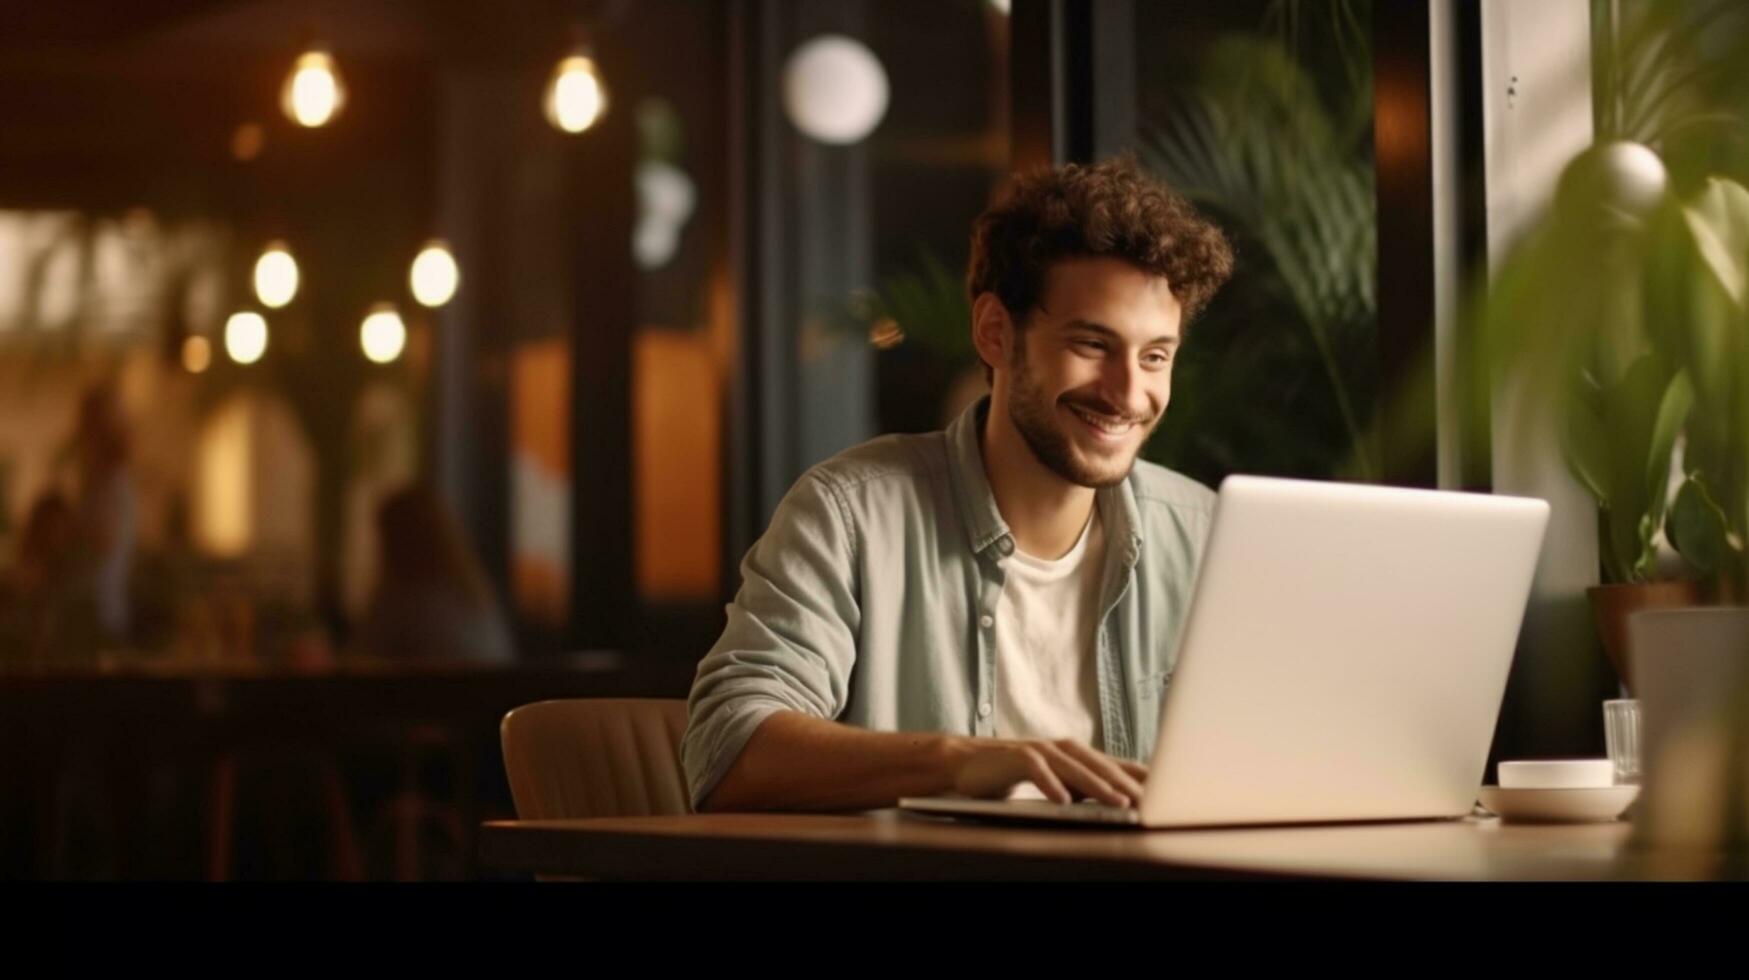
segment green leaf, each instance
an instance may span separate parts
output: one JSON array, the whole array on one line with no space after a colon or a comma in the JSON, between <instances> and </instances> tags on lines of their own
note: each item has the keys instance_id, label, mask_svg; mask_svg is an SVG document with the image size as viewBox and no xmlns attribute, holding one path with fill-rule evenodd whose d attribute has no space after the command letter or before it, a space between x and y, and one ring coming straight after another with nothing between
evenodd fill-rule
<instances>
[{"instance_id":1,"label":"green leaf","mask_svg":"<svg viewBox=\"0 0 1749 980\"><path fill-rule=\"evenodd\" d=\"M1590 372L1581 372L1571 385L1572 395L1569 399L1562 433L1561 446L1567 465L1573 474L1592 496L1600 508L1609 508L1611 496L1609 488L1611 442L1601 408L1604 393Z\"/></svg>"},{"instance_id":2,"label":"green leaf","mask_svg":"<svg viewBox=\"0 0 1749 980\"><path fill-rule=\"evenodd\" d=\"M919 344L951 364L971 363L976 356L970 337L971 306L963 283L931 250L923 249L912 268L884 279L871 295L872 303L851 313L852 323L865 329L881 317L890 317L902 331L907 341Z\"/></svg>"},{"instance_id":3,"label":"green leaf","mask_svg":"<svg viewBox=\"0 0 1749 980\"><path fill-rule=\"evenodd\" d=\"M1609 546L1615 550L1621 563L1636 581L1649 577L1655 562L1655 539L1662 515L1662 500L1667 492L1664 485L1648 486L1647 469L1656 453L1657 429L1672 386L1673 373L1658 355L1648 352L1635 360L1615 387L1606 389L1605 426L1609 523ZM1672 406L1671 415L1686 415L1687 384L1683 384ZM1669 449L1662 455L1668 467Z\"/></svg>"},{"instance_id":4,"label":"green leaf","mask_svg":"<svg viewBox=\"0 0 1749 980\"><path fill-rule=\"evenodd\" d=\"M1667 534L1672 544L1688 563L1706 575L1716 574L1732 557L1732 547L1727 536L1727 520L1723 510L1712 496L1700 473L1693 473L1683 484L1671 506L1667 524Z\"/></svg>"},{"instance_id":5,"label":"green leaf","mask_svg":"<svg viewBox=\"0 0 1749 980\"><path fill-rule=\"evenodd\" d=\"M1304 401L1322 404L1326 396L1305 389L1318 381L1303 371L1306 352L1323 375L1339 429L1332 434L1321 412L1304 412L1281 427L1288 437L1275 473L1329 473L1306 462L1334 451L1357 462L1354 472L1376 480L1378 468L1372 428L1378 383L1353 350L1371 350L1376 341L1377 221L1371 146L1372 92L1366 6L1321 2L1306 8L1331 19L1334 53L1355 84L1326 89L1303 65L1312 63L1300 47L1298 2L1270 4L1284 36L1218 35L1203 51L1196 86L1175 96L1159 127L1145 129L1140 146L1148 167L1222 223L1235 238L1245 295L1229 287L1226 302L1197 324L1186 347L1221 352L1201 365L1195 378L1183 373L1161 452L1179 452L1192 443L1207 449L1207 432L1192 437L1184 426L1199 398L1216 407L1212 392L1231 387L1237 398L1209 415L1226 434L1221 455L1231 461L1261 459L1264 430L1279 427L1251 392L1257 375L1241 375L1241 346L1290 343L1271 354L1276 384L1302 389Z\"/></svg>"},{"instance_id":6,"label":"green leaf","mask_svg":"<svg viewBox=\"0 0 1749 980\"><path fill-rule=\"evenodd\" d=\"M1742 347L1741 313L1715 278L1707 271L1697 268L1690 276L1688 302L1677 311L1665 313L1675 321L1664 325L1666 333L1673 336L1676 353L1695 384L1697 400L1704 404L1718 404L1725 401L1739 369L1737 362Z\"/></svg>"},{"instance_id":7,"label":"green leaf","mask_svg":"<svg viewBox=\"0 0 1749 980\"><path fill-rule=\"evenodd\" d=\"M1686 374L1679 372L1671 380L1660 403L1658 413L1654 423L1645 472L1648 507L1647 512L1654 535L1663 522L1670 480L1671 461L1676 440L1688 417L1694 401L1693 388Z\"/></svg>"},{"instance_id":8,"label":"green leaf","mask_svg":"<svg viewBox=\"0 0 1749 980\"><path fill-rule=\"evenodd\" d=\"M1749 190L1729 179L1714 177L1707 180L1705 187L1683 211L1686 223L1705 266L1735 304L1741 308L1749 305Z\"/></svg>"}]
</instances>

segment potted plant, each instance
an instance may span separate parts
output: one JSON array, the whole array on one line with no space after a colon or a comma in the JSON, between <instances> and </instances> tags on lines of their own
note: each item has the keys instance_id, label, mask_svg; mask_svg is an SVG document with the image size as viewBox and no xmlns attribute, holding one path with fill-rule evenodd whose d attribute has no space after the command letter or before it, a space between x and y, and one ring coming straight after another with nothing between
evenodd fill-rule
<instances>
[{"instance_id":1,"label":"potted plant","mask_svg":"<svg viewBox=\"0 0 1749 980\"><path fill-rule=\"evenodd\" d=\"M1202 51L1194 82L1173 93L1170 110L1143 127L1138 147L1147 166L1219 222L1233 239L1237 258L1235 278L1188 332L1175 372L1173 407L1147 451L1150 457L1212 484L1235 470L1312 478L1378 480L1383 472L1378 439L1377 214L1372 138L1373 98L1370 4L1345 1L1319 7L1316 18L1284 2L1269 5L1259 31L1222 34Z\"/></svg>"},{"instance_id":2,"label":"potted plant","mask_svg":"<svg viewBox=\"0 0 1749 980\"><path fill-rule=\"evenodd\" d=\"M1563 173L1552 211L1503 265L1490 292L1483 334L1498 377L1517 377L1522 396L1553 414L1567 470L1596 502L1601 583L1587 590L1604 652L1626 686L1633 686L1626 641L1627 617L1641 609L1698 605L1708 597L1711 571L1724 563L1728 533L1708 492L1728 485L1718 469L1730 445L1743 446L1739 432L1721 430L1695 408L1699 399L1709 406L1735 389L1719 379L1698 386L1694 377L1718 342L1717 317L1724 315L1714 266L1703 260L1710 239L1721 233L1720 210L1707 195L1686 202L1670 192L1663 162L1643 144L1612 140L1582 153ZM1731 374L1716 363L1704 365L1712 374Z\"/></svg>"},{"instance_id":3,"label":"potted plant","mask_svg":"<svg viewBox=\"0 0 1749 980\"><path fill-rule=\"evenodd\" d=\"M1681 210L1680 229L1655 265L1655 280L1663 307L1675 313L1660 330L1662 343L1693 390L1694 410L1688 415L1681 463L1682 479L1667 517L1670 540L1688 563L1701 574L1713 601L1742 603L1749 580L1749 555L1744 547L1749 518L1749 338L1749 191L1735 181L1714 177Z\"/></svg>"},{"instance_id":4,"label":"potted plant","mask_svg":"<svg viewBox=\"0 0 1749 980\"><path fill-rule=\"evenodd\" d=\"M915 263L882 279L876 288L856 293L837 320L846 329L865 332L869 343L891 360L910 354L920 361L926 381L906 388L927 390L940 400L926 407L928 412L908 410L919 430L945 426L988 390L983 365L971 341L971 305L962 275L949 268L932 250L920 246Z\"/></svg>"}]
</instances>

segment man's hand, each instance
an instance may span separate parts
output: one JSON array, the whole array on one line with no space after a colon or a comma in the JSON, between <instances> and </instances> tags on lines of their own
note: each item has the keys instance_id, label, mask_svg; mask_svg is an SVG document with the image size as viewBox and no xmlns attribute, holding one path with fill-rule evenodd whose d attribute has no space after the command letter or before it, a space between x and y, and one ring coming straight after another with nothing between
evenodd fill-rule
<instances>
[{"instance_id":1,"label":"man's hand","mask_svg":"<svg viewBox=\"0 0 1749 980\"><path fill-rule=\"evenodd\" d=\"M1119 807L1140 805L1146 768L1134 762L1116 759L1072 740L1004 740L976 738L960 740L956 747L958 758L954 771L954 788L960 794L976 798L1001 798L1022 781L1032 781L1050 802L1069 803L1080 797Z\"/></svg>"},{"instance_id":2,"label":"man's hand","mask_svg":"<svg viewBox=\"0 0 1749 980\"><path fill-rule=\"evenodd\" d=\"M843 811L892 807L903 797L943 795L952 792L979 798L1000 798L1021 782L1032 781L1048 799L1066 804L1081 796L1120 807L1140 804L1145 767L1109 757L1085 745L1065 740L1007 740L925 732L874 732L786 710L773 713L759 725L723 778L699 805L704 812L772 810Z\"/></svg>"}]
</instances>

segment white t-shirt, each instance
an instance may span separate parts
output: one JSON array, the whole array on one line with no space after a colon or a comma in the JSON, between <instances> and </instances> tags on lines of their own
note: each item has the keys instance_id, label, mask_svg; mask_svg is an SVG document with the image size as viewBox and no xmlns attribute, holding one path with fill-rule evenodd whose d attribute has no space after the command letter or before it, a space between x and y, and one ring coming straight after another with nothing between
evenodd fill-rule
<instances>
[{"instance_id":1,"label":"white t-shirt","mask_svg":"<svg viewBox=\"0 0 1749 980\"><path fill-rule=\"evenodd\" d=\"M996 609L995 736L1002 738L1069 739L1102 749L1095 652L1100 576L1103 566L1104 538L1096 507L1076 545L1058 560L1043 560L1016 550L1005 559L1006 581Z\"/></svg>"}]
</instances>

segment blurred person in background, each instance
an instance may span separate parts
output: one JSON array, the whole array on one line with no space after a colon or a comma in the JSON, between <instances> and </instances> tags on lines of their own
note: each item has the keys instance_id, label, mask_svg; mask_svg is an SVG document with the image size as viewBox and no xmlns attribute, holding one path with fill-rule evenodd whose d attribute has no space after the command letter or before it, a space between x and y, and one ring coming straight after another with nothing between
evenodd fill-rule
<instances>
[{"instance_id":1,"label":"blurred person in background","mask_svg":"<svg viewBox=\"0 0 1749 980\"><path fill-rule=\"evenodd\" d=\"M134 557L136 530L136 502L128 464L129 436L113 386L106 383L91 388L82 399L70 447L77 491L73 510L84 585L89 591L98 624L110 640L125 640L130 634L129 578Z\"/></svg>"},{"instance_id":2,"label":"blurred person in background","mask_svg":"<svg viewBox=\"0 0 1749 980\"><path fill-rule=\"evenodd\" d=\"M388 496L378 511L380 578L353 644L361 652L389 658L504 663L515 658L511 636L492 591L453 514L430 488L414 485Z\"/></svg>"},{"instance_id":3,"label":"blurred person in background","mask_svg":"<svg viewBox=\"0 0 1749 980\"><path fill-rule=\"evenodd\" d=\"M0 583L0 661L31 662L39 660L56 639L57 628L64 620L73 595L72 584L76 547L73 509L60 493L50 492L39 498L30 511L21 536L15 565Z\"/></svg>"}]
</instances>

